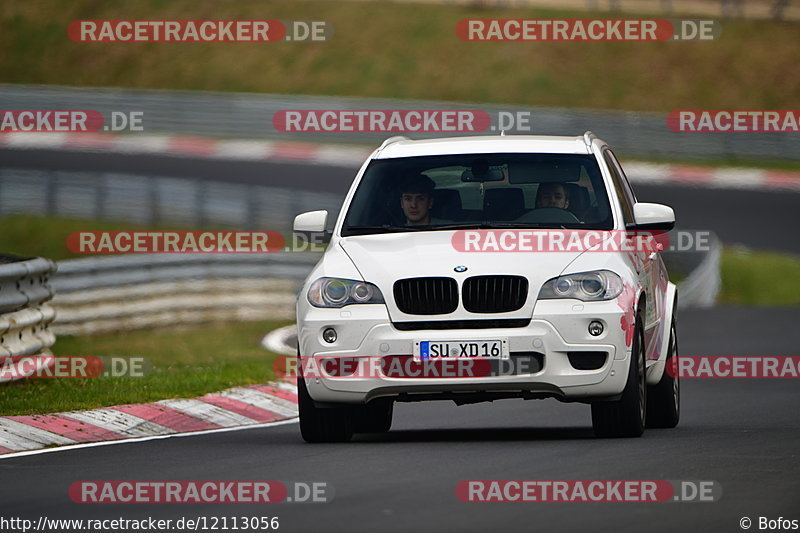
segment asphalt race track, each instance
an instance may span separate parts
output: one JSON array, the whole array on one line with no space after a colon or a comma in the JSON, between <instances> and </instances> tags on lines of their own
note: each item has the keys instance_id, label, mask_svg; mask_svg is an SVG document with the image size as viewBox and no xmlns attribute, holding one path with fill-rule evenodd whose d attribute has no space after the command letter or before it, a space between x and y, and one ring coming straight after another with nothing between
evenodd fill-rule
<instances>
[{"instance_id":1,"label":"asphalt race track","mask_svg":"<svg viewBox=\"0 0 800 533\"><path fill-rule=\"evenodd\" d=\"M170 518L207 516L279 516L281 531L526 531L741 531L740 518L748 516L758 530L758 517L800 519L800 464L797 447L800 440L800 382L792 379L699 379L682 381L682 421L676 430L647 430L642 439L594 439L588 405L541 401L510 400L460 407L448 402L397 405L392 432L384 435L359 435L349 444L313 445L302 443L297 424L55 452L0 460L0 515L30 518ZM639 199L671 204L683 227L715 230L726 243L740 243L757 248L800 252L798 240L785 237L799 223L796 194L652 186L637 188ZM196 161L162 156L126 158L111 156L4 150L0 153L4 166L72 170L109 170L220 179L343 192L353 173L348 169L288 164ZM285 482L326 482L334 499L327 503L283 503L271 505L75 504L68 498L68 487L78 480L275 480ZM713 480L723 487L719 502L665 503L465 503L456 498L456 483L469 479L568 480L572 479ZM721 308L683 311L679 316L679 347L683 355L800 355L800 345L792 334L800 318L800 308Z\"/></svg>"},{"instance_id":2,"label":"asphalt race track","mask_svg":"<svg viewBox=\"0 0 800 533\"><path fill-rule=\"evenodd\" d=\"M349 444L311 445L302 443L297 424L225 433L98 447L0 460L0 505L5 516L39 517L124 518L239 515L280 517L281 531L488 531L500 527L505 531L714 531L738 531L741 517L797 518L800 480L797 456L800 425L795 409L800 405L797 380L683 380L683 418L677 430L648 430L641 439L594 440L587 406L557 402L512 400L458 407L449 402L398 405L392 432L384 435L361 435ZM255 505L105 504L74 504L67 495L68 486L76 480L132 480L277 480L285 483L321 481L334 488L334 499L328 503ZM722 499L712 503L465 503L456 498L456 483L471 479L633 479L714 480L722 485ZM682 354L715 355L800 354L786 333L800 318L799 310L722 308L687 311L681 314L680 344Z\"/></svg>"}]
</instances>

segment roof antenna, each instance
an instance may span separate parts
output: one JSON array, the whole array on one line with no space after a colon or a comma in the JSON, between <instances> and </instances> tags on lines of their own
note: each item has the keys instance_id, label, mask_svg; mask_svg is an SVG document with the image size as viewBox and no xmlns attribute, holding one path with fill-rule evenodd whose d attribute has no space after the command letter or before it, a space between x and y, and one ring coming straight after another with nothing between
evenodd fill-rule
<instances>
[{"instance_id":1,"label":"roof antenna","mask_svg":"<svg viewBox=\"0 0 800 533\"><path fill-rule=\"evenodd\" d=\"M500 136L505 136L505 130L501 130Z\"/></svg>"}]
</instances>

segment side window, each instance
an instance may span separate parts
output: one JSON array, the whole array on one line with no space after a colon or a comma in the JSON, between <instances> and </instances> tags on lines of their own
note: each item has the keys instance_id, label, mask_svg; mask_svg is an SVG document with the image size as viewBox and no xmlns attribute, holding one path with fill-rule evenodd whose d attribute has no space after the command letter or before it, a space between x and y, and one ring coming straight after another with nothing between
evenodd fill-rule
<instances>
[{"instance_id":1,"label":"side window","mask_svg":"<svg viewBox=\"0 0 800 533\"><path fill-rule=\"evenodd\" d=\"M604 157L612 177L612 180L616 194L620 201L623 213L623 218L626 225L634 223L633 209L633 205L636 201L632 191L624 175L620 166L611 150L607 149L603 151Z\"/></svg>"}]
</instances>

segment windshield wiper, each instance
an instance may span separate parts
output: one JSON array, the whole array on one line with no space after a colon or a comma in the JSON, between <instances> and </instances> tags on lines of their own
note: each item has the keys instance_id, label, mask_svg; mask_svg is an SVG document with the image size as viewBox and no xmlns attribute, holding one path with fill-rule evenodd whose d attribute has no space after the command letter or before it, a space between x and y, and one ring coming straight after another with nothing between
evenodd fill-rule
<instances>
[{"instance_id":1,"label":"windshield wiper","mask_svg":"<svg viewBox=\"0 0 800 533\"><path fill-rule=\"evenodd\" d=\"M376 231L389 232L412 231L417 231L431 228L428 226L404 226L386 224L382 225L373 225L351 226L346 226L343 231Z\"/></svg>"},{"instance_id":2,"label":"windshield wiper","mask_svg":"<svg viewBox=\"0 0 800 533\"><path fill-rule=\"evenodd\" d=\"M437 230L466 229L567 229L563 224L527 223L501 222L486 222L439 225L432 228Z\"/></svg>"},{"instance_id":3,"label":"windshield wiper","mask_svg":"<svg viewBox=\"0 0 800 533\"><path fill-rule=\"evenodd\" d=\"M563 230L570 229L582 229L582 225L575 225L578 227L568 228L566 224L548 223L493 222L484 221L480 222L434 225L412 226L403 226L386 224L384 225L375 225L349 226L342 229L346 232L387 232L426 231L453 230L468 229L559 229Z\"/></svg>"}]
</instances>

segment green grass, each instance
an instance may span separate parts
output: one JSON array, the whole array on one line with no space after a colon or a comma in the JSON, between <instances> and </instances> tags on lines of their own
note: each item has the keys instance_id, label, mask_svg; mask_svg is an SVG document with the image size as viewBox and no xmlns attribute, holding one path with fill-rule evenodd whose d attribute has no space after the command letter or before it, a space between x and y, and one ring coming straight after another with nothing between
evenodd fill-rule
<instances>
[{"instance_id":1,"label":"green grass","mask_svg":"<svg viewBox=\"0 0 800 533\"><path fill-rule=\"evenodd\" d=\"M478 1L469 4L245 0L234 2L195 0L121 2L31 0L0 3L0 50L0 78L3 82L175 89L404 98L546 106L661 111L680 109L795 109L800 88L800 69L796 68L800 37L800 23L762 20L722 19L723 36L715 42L463 42L455 34L456 23L463 18L547 18L620 17L615 13L548 10L521 6L490 6ZM67 24L75 19L242 19L327 20L334 28L333 40L322 43L77 43L67 39ZM637 14L625 13L624 18L637 18Z\"/></svg>"},{"instance_id":2,"label":"green grass","mask_svg":"<svg viewBox=\"0 0 800 533\"><path fill-rule=\"evenodd\" d=\"M23 256L39 256L57 260L86 256L72 252L66 247L67 238L72 232L81 231L143 231L155 229L138 224L118 221L105 221L87 220L58 217L45 217L29 215L13 215L0 218L0 253L11 253ZM163 229L186 229L184 228L159 228Z\"/></svg>"},{"instance_id":3,"label":"green grass","mask_svg":"<svg viewBox=\"0 0 800 533\"><path fill-rule=\"evenodd\" d=\"M147 358L153 370L144 378L44 379L32 379L0 385L0 415L50 413L132 403L148 402L177 397L193 397L235 386L265 383L273 379L272 364L277 356L261 347L259 343L265 333L284 324L260 322L209 325L178 329L147 330L87 337L59 337L52 350L56 356L130 356Z\"/></svg>"},{"instance_id":4,"label":"green grass","mask_svg":"<svg viewBox=\"0 0 800 533\"><path fill-rule=\"evenodd\" d=\"M718 302L726 304L749 305L792 306L800 305L800 256L769 252L732 248L725 248L722 257L722 287Z\"/></svg>"},{"instance_id":5,"label":"green grass","mask_svg":"<svg viewBox=\"0 0 800 533\"><path fill-rule=\"evenodd\" d=\"M0 253L8 253L23 256L39 256L57 260L84 257L88 255L73 252L67 248L67 239L71 233L83 231L184 231L188 230L229 231L237 228L217 226L187 227L174 225L166 226L158 224L153 226L121 221L77 219L62 217L46 217L31 215L11 215L0 218ZM290 235L284 232L284 239L289 242Z\"/></svg>"}]
</instances>

